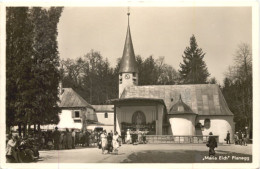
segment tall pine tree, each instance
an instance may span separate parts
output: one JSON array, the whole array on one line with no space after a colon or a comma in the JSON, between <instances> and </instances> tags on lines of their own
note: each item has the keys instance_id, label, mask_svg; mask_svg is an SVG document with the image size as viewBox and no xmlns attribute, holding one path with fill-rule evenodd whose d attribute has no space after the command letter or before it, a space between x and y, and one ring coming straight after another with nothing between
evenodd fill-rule
<instances>
[{"instance_id":1,"label":"tall pine tree","mask_svg":"<svg viewBox=\"0 0 260 169\"><path fill-rule=\"evenodd\" d=\"M20 126L26 126L29 117L32 110L33 94L34 96L33 89L31 85L30 80L32 76L31 70L32 60L31 58L32 54L32 46L33 42L32 37L32 26L31 22L29 18L29 8L21 7L9 7L5 10L7 11L6 22L6 95L6 120L7 130L14 125L18 125L20 130Z\"/></svg>"},{"instance_id":2,"label":"tall pine tree","mask_svg":"<svg viewBox=\"0 0 260 169\"><path fill-rule=\"evenodd\" d=\"M39 7L35 8L15 7L7 7L6 26L7 35L6 44L6 82L7 80L6 113L7 118L6 122L7 128L14 125L18 125L19 129L23 126L25 134L27 125L34 124L44 124L57 123L59 109L56 103L59 101L58 94L59 70L58 71L59 61L59 57L57 47L57 25L62 11L61 7L45 9Z\"/></svg>"},{"instance_id":3,"label":"tall pine tree","mask_svg":"<svg viewBox=\"0 0 260 169\"><path fill-rule=\"evenodd\" d=\"M180 63L180 67L179 74L180 72L181 83L186 84L203 84L207 83L207 79L209 76L210 75L207 69L207 67L203 59L205 55L205 54L200 47L199 49L198 47L195 36L193 34L192 37L190 39L190 46L185 49L183 57L183 63Z\"/></svg>"}]
</instances>

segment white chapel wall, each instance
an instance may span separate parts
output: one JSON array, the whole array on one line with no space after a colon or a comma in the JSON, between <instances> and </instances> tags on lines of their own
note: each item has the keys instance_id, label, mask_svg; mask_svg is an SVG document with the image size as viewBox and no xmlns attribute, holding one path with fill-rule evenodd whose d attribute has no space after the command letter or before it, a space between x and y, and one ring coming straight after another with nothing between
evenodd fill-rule
<instances>
[{"instance_id":1,"label":"white chapel wall","mask_svg":"<svg viewBox=\"0 0 260 169\"><path fill-rule=\"evenodd\" d=\"M230 133L231 141L233 140L234 132L234 125L232 125L233 123L233 116L197 116L196 123L196 125L199 121L203 126L204 124L204 120L206 119L210 119L210 128L204 128L204 130L202 132L203 135L208 135L210 131L211 133L212 131L213 135L219 135L219 142L225 142L224 139L226 138L227 132L228 130Z\"/></svg>"},{"instance_id":2,"label":"white chapel wall","mask_svg":"<svg viewBox=\"0 0 260 169\"><path fill-rule=\"evenodd\" d=\"M177 115L170 118L169 119L171 127L172 134L175 135L183 135L181 136L190 135L195 135L195 117L197 116L188 114L186 115Z\"/></svg>"}]
</instances>

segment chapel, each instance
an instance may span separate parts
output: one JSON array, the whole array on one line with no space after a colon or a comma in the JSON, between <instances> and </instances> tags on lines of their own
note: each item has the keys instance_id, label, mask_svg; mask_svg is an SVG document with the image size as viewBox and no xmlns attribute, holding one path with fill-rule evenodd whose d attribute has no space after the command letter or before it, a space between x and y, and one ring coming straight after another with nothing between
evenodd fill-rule
<instances>
[{"instance_id":1,"label":"chapel","mask_svg":"<svg viewBox=\"0 0 260 169\"><path fill-rule=\"evenodd\" d=\"M133 131L147 131L152 135L163 135L186 136L199 136L208 135L210 131L219 136L219 142L223 142L226 137L227 131L229 131L232 139L234 131L233 113L229 109L224 97L218 85L214 84L165 85L160 85L138 86L138 71L130 29L129 20L130 13L128 13L128 23L126 37L119 72L119 98L111 100L111 102L114 106L114 130L120 133L129 129Z\"/></svg>"}]
</instances>

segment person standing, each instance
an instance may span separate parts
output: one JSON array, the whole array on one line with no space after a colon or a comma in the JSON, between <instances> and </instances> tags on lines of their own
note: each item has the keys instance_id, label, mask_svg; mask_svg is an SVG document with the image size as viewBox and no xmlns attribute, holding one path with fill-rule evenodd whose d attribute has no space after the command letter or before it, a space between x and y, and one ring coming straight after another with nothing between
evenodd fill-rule
<instances>
[{"instance_id":1,"label":"person standing","mask_svg":"<svg viewBox=\"0 0 260 169\"><path fill-rule=\"evenodd\" d=\"M239 140L238 137L238 133L237 131L234 135L234 140L235 144L239 144L238 141Z\"/></svg>"},{"instance_id":2,"label":"person standing","mask_svg":"<svg viewBox=\"0 0 260 169\"><path fill-rule=\"evenodd\" d=\"M247 136L246 131L243 135L243 145L246 146L247 146Z\"/></svg>"},{"instance_id":3,"label":"person standing","mask_svg":"<svg viewBox=\"0 0 260 169\"><path fill-rule=\"evenodd\" d=\"M122 130L121 135L122 140L122 144L125 144L125 138L126 134L124 130Z\"/></svg>"},{"instance_id":4,"label":"person standing","mask_svg":"<svg viewBox=\"0 0 260 169\"><path fill-rule=\"evenodd\" d=\"M6 159L7 161L5 162L9 163L13 163L16 162L15 153L15 147L17 143L16 138L15 140L15 135L14 137L11 133L8 137L9 140L8 141L6 147Z\"/></svg>"},{"instance_id":5,"label":"person standing","mask_svg":"<svg viewBox=\"0 0 260 169\"><path fill-rule=\"evenodd\" d=\"M66 145L67 147L65 148L70 149L72 148L72 137L71 133L67 127L66 129Z\"/></svg>"},{"instance_id":6,"label":"person standing","mask_svg":"<svg viewBox=\"0 0 260 169\"><path fill-rule=\"evenodd\" d=\"M56 128L55 126L55 131L53 133L54 144L54 148L55 150L59 150L60 138L60 133L57 126Z\"/></svg>"},{"instance_id":7,"label":"person standing","mask_svg":"<svg viewBox=\"0 0 260 169\"><path fill-rule=\"evenodd\" d=\"M242 137L243 139L241 129L238 134L239 142L239 143L242 147L242 141L243 143Z\"/></svg>"},{"instance_id":8,"label":"person standing","mask_svg":"<svg viewBox=\"0 0 260 169\"><path fill-rule=\"evenodd\" d=\"M106 131L105 129L101 135L100 134L101 142L102 154L104 154L105 149L107 145L107 138Z\"/></svg>"},{"instance_id":9,"label":"person standing","mask_svg":"<svg viewBox=\"0 0 260 169\"><path fill-rule=\"evenodd\" d=\"M60 132L60 141L59 139L60 144L59 142L60 146L59 144L59 149L64 149L63 144L64 132Z\"/></svg>"},{"instance_id":10,"label":"person standing","mask_svg":"<svg viewBox=\"0 0 260 169\"><path fill-rule=\"evenodd\" d=\"M107 138L107 147L108 153L111 153L113 151L113 147L112 143L113 137L111 133L112 132L108 133Z\"/></svg>"},{"instance_id":11,"label":"person standing","mask_svg":"<svg viewBox=\"0 0 260 169\"><path fill-rule=\"evenodd\" d=\"M227 131L226 142L228 144L230 144L230 135L229 131Z\"/></svg>"},{"instance_id":12,"label":"person standing","mask_svg":"<svg viewBox=\"0 0 260 169\"><path fill-rule=\"evenodd\" d=\"M117 131L116 130L113 136L113 149L116 155L118 155L119 143L118 139L119 141L119 136Z\"/></svg>"},{"instance_id":13,"label":"person standing","mask_svg":"<svg viewBox=\"0 0 260 169\"><path fill-rule=\"evenodd\" d=\"M75 149L75 143L76 131L75 133L74 129L72 129L72 134L71 132L72 136L72 149Z\"/></svg>"},{"instance_id":14,"label":"person standing","mask_svg":"<svg viewBox=\"0 0 260 169\"><path fill-rule=\"evenodd\" d=\"M210 131L209 136L207 144L207 147L209 147L209 156L215 156L215 150L214 150L217 146L217 142L215 137L211 135L213 135L212 131L211 133Z\"/></svg>"},{"instance_id":15,"label":"person standing","mask_svg":"<svg viewBox=\"0 0 260 169\"><path fill-rule=\"evenodd\" d=\"M85 136L85 140L84 145L86 141L86 145L89 146L90 142L90 133L87 131L86 130Z\"/></svg>"},{"instance_id":16,"label":"person standing","mask_svg":"<svg viewBox=\"0 0 260 169\"><path fill-rule=\"evenodd\" d=\"M127 128L127 132L126 135L127 133L126 139L126 143L129 144L131 140L130 130L128 129Z\"/></svg>"}]
</instances>

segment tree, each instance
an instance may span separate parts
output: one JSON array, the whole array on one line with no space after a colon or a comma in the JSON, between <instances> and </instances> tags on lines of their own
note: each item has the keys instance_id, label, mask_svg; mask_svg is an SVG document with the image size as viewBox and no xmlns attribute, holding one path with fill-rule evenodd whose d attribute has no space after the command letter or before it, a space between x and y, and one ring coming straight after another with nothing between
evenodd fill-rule
<instances>
[{"instance_id":1,"label":"tree","mask_svg":"<svg viewBox=\"0 0 260 169\"><path fill-rule=\"evenodd\" d=\"M74 89L78 93L88 102L91 104L105 104L107 100L117 97L118 77L118 69L111 68L108 59L104 59L102 55L97 51L92 50L82 57L78 58L76 61L68 59L62 61L64 68L63 87L70 87Z\"/></svg>"},{"instance_id":2,"label":"tree","mask_svg":"<svg viewBox=\"0 0 260 169\"><path fill-rule=\"evenodd\" d=\"M120 63L120 57L117 61L117 64L115 68L112 68L109 63L108 59L104 59L104 57L98 51L92 50L82 57L75 60L66 59L62 61L63 68L62 69L63 78L62 82L64 87L71 87L78 93L88 102L91 104L106 104L106 100L117 98L118 96L119 71ZM139 73L139 85L145 85L168 84L177 84L178 74L175 69L171 66L164 63L164 58L162 57L156 60L151 56L144 60L143 60L141 56L136 56L136 60Z\"/></svg>"},{"instance_id":3,"label":"tree","mask_svg":"<svg viewBox=\"0 0 260 169\"><path fill-rule=\"evenodd\" d=\"M7 8L6 25L6 61L6 90L7 94L6 99L6 121L7 129L14 125L19 125L20 133L21 131L20 125L25 124L27 120L26 117L29 117L25 114L30 111L31 107L31 102L33 99L31 96L33 88L29 82L32 76L30 68L32 64L31 55L32 57L32 43L33 45L32 36L32 24L28 18L29 12L29 8L20 7L16 8L9 7Z\"/></svg>"},{"instance_id":4,"label":"tree","mask_svg":"<svg viewBox=\"0 0 260 169\"><path fill-rule=\"evenodd\" d=\"M7 10L7 32L6 51L7 93L7 107L6 111L7 117L7 127L18 125L20 130L22 125L24 129L24 133L26 133L27 124L36 124L57 123L59 110L57 104L58 100L58 89L59 73L58 69L59 63L59 58L57 48L57 24L63 8L54 8L44 9L37 7L30 8L20 7L9 7Z\"/></svg>"},{"instance_id":5,"label":"tree","mask_svg":"<svg viewBox=\"0 0 260 169\"><path fill-rule=\"evenodd\" d=\"M217 81L215 77L211 77L213 78L210 78L208 83L211 84L217 84Z\"/></svg>"},{"instance_id":6,"label":"tree","mask_svg":"<svg viewBox=\"0 0 260 169\"><path fill-rule=\"evenodd\" d=\"M238 47L235 53L234 58L234 65L230 66L225 76L224 82L223 93L229 106L229 107L234 114L234 120L236 123L236 130L243 130L247 126L252 133L252 61L251 48L248 44L242 43Z\"/></svg>"},{"instance_id":7,"label":"tree","mask_svg":"<svg viewBox=\"0 0 260 169\"><path fill-rule=\"evenodd\" d=\"M205 55L205 53L203 53L202 49L198 47L195 36L193 34L192 37L190 39L190 46L185 49L183 57L183 63L180 63L180 67L179 74L180 72L181 83L188 84L203 84L207 83L207 79L209 76L210 75L207 69L207 67L203 59Z\"/></svg>"},{"instance_id":8,"label":"tree","mask_svg":"<svg viewBox=\"0 0 260 169\"><path fill-rule=\"evenodd\" d=\"M141 68L141 71L139 71L139 85L149 85L156 84L158 78L158 74L156 65L156 61L154 60L153 56L151 56L147 58L143 61Z\"/></svg>"},{"instance_id":9,"label":"tree","mask_svg":"<svg viewBox=\"0 0 260 169\"><path fill-rule=\"evenodd\" d=\"M58 114L59 112L59 108L57 104L59 100L58 93L58 85L60 80L59 65L59 59L57 39L58 32L57 31L57 25L62 12L63 8L59 7L52 7L48 9L44 9L40 7L35 7L31 9L30 18L34 27L34 44L33 42L34 55L33 59L34 63L32 70L34 74L33 80L35 84L36 96L35 101L37 106L36 111L38 116L32 116L36 118L31 119L31 122L39 124L57 124L59 120Z\"/></svg>"},{"instance_id":10,"label":"tree","mask_svg":"<svg viewBox=\"0 0 260 169\"><path fill-rule=\"evenodd\" d=\"M164 57L158 57L160 58L156 59L157 72L158 76L157 84L164 85L169 85L178 84L178 79L179 77L178 73L172 66L165 63Z\"/></svg>"}]
</instances>

